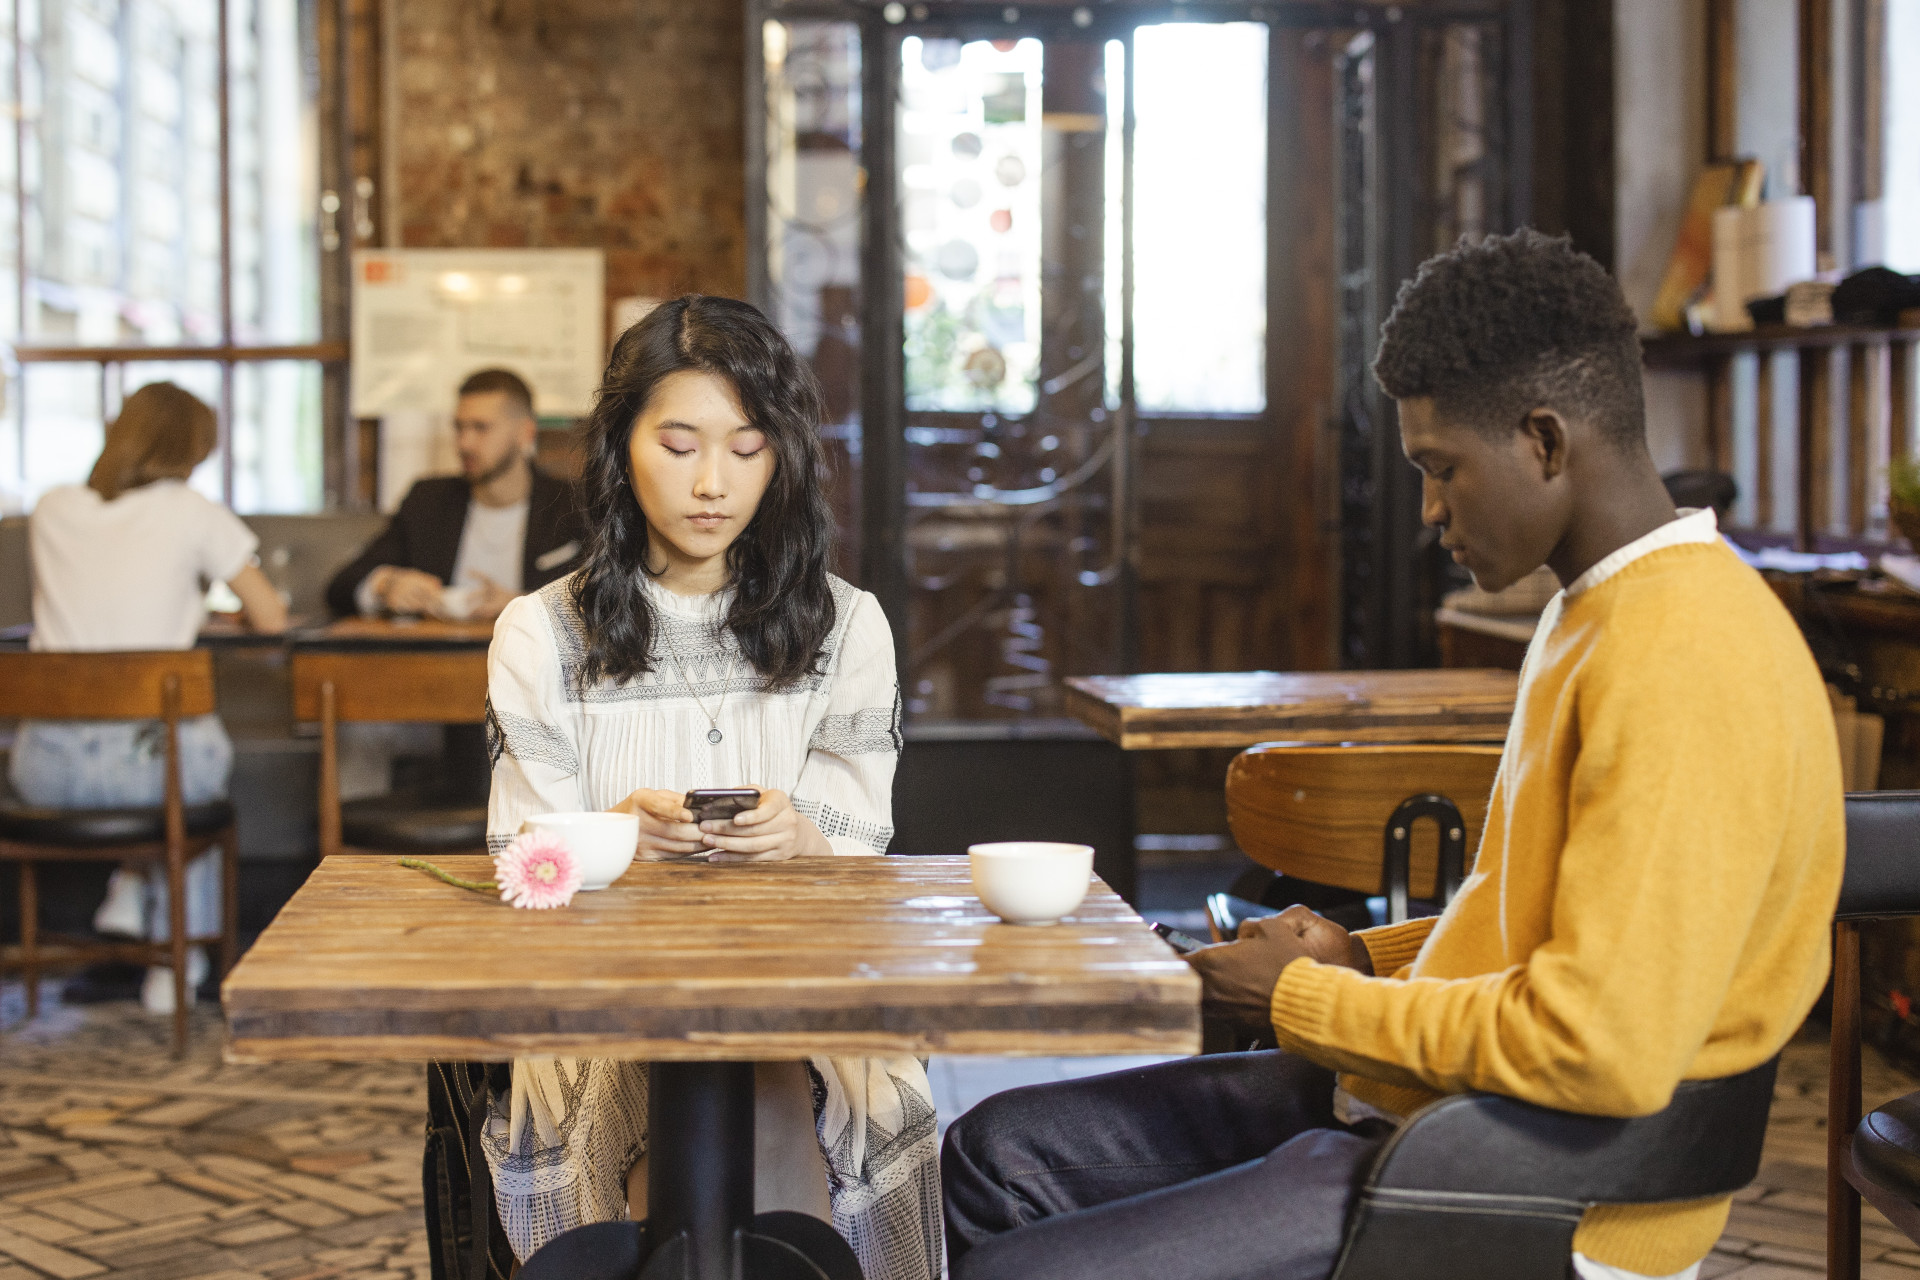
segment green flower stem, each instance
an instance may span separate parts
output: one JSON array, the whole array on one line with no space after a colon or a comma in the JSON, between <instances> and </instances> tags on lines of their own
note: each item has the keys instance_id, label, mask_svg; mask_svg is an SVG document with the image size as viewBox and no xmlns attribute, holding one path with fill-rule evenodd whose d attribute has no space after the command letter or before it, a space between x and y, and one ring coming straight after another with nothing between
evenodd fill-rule
<instances>
[{"instance_id":1,"label":"green flower stem","mask_svg":"<svg viewBox=\"0 0 1920 1280\"><path fill-rule=\"evenodd\" d=\"M404 857L398 860L402 867L423 871L444 882L457 887L479 892L497 892L500 886L494 881L471 881L458 878L427 861L421 859Z\"/></svg>"}]
</instances>

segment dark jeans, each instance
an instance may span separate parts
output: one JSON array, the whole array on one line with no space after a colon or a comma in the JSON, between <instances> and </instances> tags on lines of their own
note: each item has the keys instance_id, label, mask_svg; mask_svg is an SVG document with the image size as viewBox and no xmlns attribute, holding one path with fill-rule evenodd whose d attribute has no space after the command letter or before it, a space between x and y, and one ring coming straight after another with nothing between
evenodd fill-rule
<instances>
[{"instance_id":1,"label":"dark jeans","mask_svg":"<svg viewBox=\"0 0 1920 1280\"><path fill-rule=\"evenodd\" d=\"M1283 1051L1211 1055L1081 1080L1025 1087L994 1096L955 1122L947 1134L942 1162L948 1255L953 1280L1326 1280L1336 1262L1349 1203L1389 1128L1378 1121L1348 1129L1332 1115L1333 1074Z\"/></svg>"}]
</instances>

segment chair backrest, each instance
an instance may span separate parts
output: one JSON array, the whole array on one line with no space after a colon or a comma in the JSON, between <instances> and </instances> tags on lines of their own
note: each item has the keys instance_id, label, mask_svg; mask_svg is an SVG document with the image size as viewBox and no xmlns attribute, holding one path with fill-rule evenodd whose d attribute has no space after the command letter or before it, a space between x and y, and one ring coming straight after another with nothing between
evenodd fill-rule
<instances>
[{"instance_id":1,"label":"chair backrest","mask_svg":"<svg viewBox=\"0 0 1920 1280\"><path fill-rule=\"evenodd\" d=\"M1297 878L1371 894L1382 890L1382 832L1387 820L1405 800L1430 793L1451 799L1465 818L1468 861L1477 850L1502 749L1491 745L1303 745L1277 743L1254 745L1231 763L1225 785L1229 823L1239 847L1260 864ZM1416 897L1435 898L1440 832L1414 829L1411 886Z\"/></svg>"},{"instance_id":2,"label":"chair backrest","mask_svg":"<svg viewBox=\"0 0 1920 1280\"><path fill-rule=\"evenodd\" d=\"M172 712L178 718L206 715L216 708L211 652L203 649L176 651L40 652L0 652L0 718L41 719L161 719L167 715L168 681L176 682L178 701Z\"/></svg>"},{"instance_id":3,"label":"chair backrest","mask_svg":"<svg viewBox=\"0 0 1920 1280\"><path fill-rule=\"evenodd\" d=\"M290 661L294 720L320 723L321 753L318 787L318 838L321 857L332 857L342 850L342 817L339 793L339 764L336 725L341 722L481 723L486 719L487 657L485 650L458 648L395 651L383 649L324 650L295 648Z\"/></svg>"},{"instance_id":4,"label":"chair backrest","mask_svg":"<svg viewBox=\"0 0 1920 1280\"><path fill-rule=\"evenodd\" d=\"M1920 914L1920 792L1915 791L1857 793L1846 797L1846 866L1836 916L1840 920L1859 920Z\"/></svg>"},{"instance_id":5,"label":"chair backrest","mask_svg":"<svg viewBox=\"0 0 1920 1280\"><path fill-rule=\"evenodd\" d=\"M1852 1140L1861 1118L1861 1010L1860 921L1920 914L1920 791L1852 793L1845 798L1846 861L1834 928L1828 1095L1828 1274L1838 1280L1857 1280L1861 1273L1860 1198L1848 1176L1853 1170Z\"/></svg>"},{"instance_id":6,"label":"chair backrest","mask_svg":"<svg viewBox=\"0 0 1920 1280\"><path fill-rule=\"evenodd\" d=\"M414 650L407 651L359 650L328 651L295 648L290 661L294 720L302 722L323 721L323 688L332 685L333 717L339 722L483 723L487 684L486 651L478 649Z\"/></svg>"},{"instance_id":7,"label":"chair backrest","mask_svg":"<svg viewBox=\"0 0 1920 1280\"><path fill-rule=\"evenodd\" d=\"M1348 1221L1347 1240L1333 1280L1386 1280L1407 1275L1406 1259L1419 1257L1422 1280L1474 1280L1495 1275L1520 1280L1565 1280L1575 1229L1589 1204L1686 1201L1731 1194L1751 1182L1760 1165L1778 1058L1736 1076L1680 1084L1666 1109L1649 1116L1624 1119L1573 1114L1487 1094L1454 1095L1431 1104L1411 1117L1377 1154Z\"/></svg>"}]
</instances>

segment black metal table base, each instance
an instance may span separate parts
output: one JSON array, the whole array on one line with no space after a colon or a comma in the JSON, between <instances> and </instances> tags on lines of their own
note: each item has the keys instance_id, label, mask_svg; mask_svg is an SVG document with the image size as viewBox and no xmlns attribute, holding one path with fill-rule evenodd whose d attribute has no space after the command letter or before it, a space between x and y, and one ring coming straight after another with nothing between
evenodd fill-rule
<instances>
[{"instance_id":1,"label":"black metal table base","mask_svg":"<svg viewBox=\"0 0 1920 1280\"><path fill-rule=\"evenodd\" d=\"M754 1069L751 1063L653 1063L650 1074L649 1209L641 1280L865 1280L853 1251L831 1226L805 1214L784 1212L754 1215Z\"/></svg>"}]
</instances>

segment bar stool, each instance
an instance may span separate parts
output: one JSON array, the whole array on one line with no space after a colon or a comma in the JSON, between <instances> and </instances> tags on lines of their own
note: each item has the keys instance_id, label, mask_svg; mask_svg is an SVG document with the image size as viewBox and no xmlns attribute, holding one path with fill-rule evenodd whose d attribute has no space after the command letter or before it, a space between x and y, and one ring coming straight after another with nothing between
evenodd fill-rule
<instances>
[{"instance_id":1,"label":"bar stool","mask_svg":"<svg viewBox=\"0 0 1920 1280\"><path fill-rule=\"evenodd\" d=\"M486 716L486 652L479 650L413 651L295 649L290 662L294 721L320 724L321 744L319 788L319 841L321 857L360 852L439 853L485 850L486 802L458 796L399 793L343 803L340 799L337 730L341 722L482 724Z\"/></svg>"},{"instance_id":2,"label":"bar stool","mask_svg":"<svg viewBox=\"0 0 1920 1280\"><path fill-rule=\"evenodd\" d=\"M1300 900L1293 887L1324 894L1328 888L1359 895L1385 894L1390 923L1445 904L1458 888L1477 848L1502 748L1488 744L1320 745L1269 743L1247 748L1229 766L1226 788L1229 825L1238 845L1253 860L1284 878L1277 885L1236 885L1236 893L1211 895L1207 903L1215 939L1231 941L1244 917L1271 912L1276 903L1260 901L1278 895ZM1439 839L1416 847L1416 823L1431 817Z\"/></svg>"},{"instance_id":3,"label":"bar stool","mask_svg":"<svg viewBox=\"0 0 1920 1280\"><path fill-rule=\"evenodd\" d=\"M183 718L209 714L215 709L211 653L203 649L173 652L0 653L0 717L45 720L159 720L165 735L165 787L162 805L151 808L52 809L29 806L10 795L0 800L0 861L18 864L21 945L2 967L21 970L26 982L28 1018L38 1016L38 976L44 964L74 965L114 959L140 964L172 966L175 991L173 1053L183 1057L188 1035L187 948L218 943L220 977L230 970L237 958L237 860L233 807L225 801L186 806L180 786L178 727ZM165 867L169 885L170 939L166 942L105 942L87 938L40 937L37 868L43 862L147 862ZM187 937L184 881L186 864L217 844L222 852L222 920L218 935Z\"/></svg>"}]
</instances>

